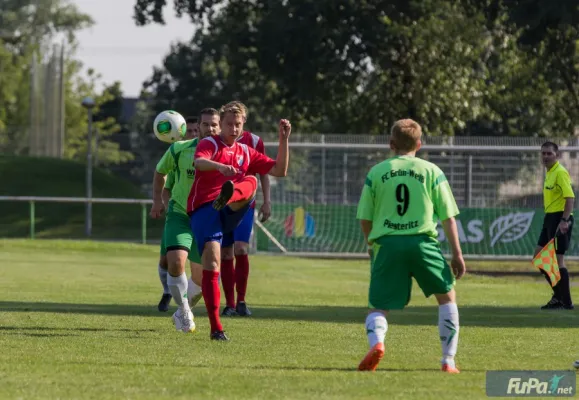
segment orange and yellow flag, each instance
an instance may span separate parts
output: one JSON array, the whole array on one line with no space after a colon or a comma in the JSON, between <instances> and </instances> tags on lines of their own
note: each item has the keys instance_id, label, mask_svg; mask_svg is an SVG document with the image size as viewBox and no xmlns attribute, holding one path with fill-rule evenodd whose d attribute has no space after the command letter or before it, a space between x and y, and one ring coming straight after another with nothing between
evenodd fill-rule
<instances>
[{"instance_id":1,"label":"orange and yellow flag","mask_svg":"<svg viewBox=\"0 0 579 400\"><path fill-rule=\"evenodd\" d=\"M561 277L556 255L556 251L555 240L551 239L541 250L533 259L532 264L539 269L545 271L549 277L553 288L559 281Z\"/></svg>"}]
</instances>

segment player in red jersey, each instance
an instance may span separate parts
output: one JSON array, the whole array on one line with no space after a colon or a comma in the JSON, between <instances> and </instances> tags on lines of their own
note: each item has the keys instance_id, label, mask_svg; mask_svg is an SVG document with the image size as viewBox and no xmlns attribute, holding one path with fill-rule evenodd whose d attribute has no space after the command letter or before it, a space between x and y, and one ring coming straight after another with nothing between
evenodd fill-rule
<instances>
[{"instance_id":1,"label":"player in red jersey","mask_svg":"<svg viewBox=\"0 0 579 400\"><path fill-rule=\"evenodd\" d=\"M253 174L268 174L278 177L286 177L289 159L289 137L292 129L289 120L282 119L279 124L279 145L276 161L239 142L235 141L243 131L243 113L240 107L233 107L222 108L220 115L221 132L219 137L209 137L200 141L195 154L196 177L188 199L188 213L191 219L191 228L197 243L203 266L202 291L211 326L210 339L215 340L229 340L223 331L219 315L220 293L218 281L221 261L221 245L224 234L231 232L238 226L254 198L257 188L257 179Z\"/></svg>"},{"instance_id":2,"label":"player in red jersey","mask_svg":"<svg viewBox=\"0 0 579 400\"><path fill-rule=\"evenodd\" d=\"M221 314L223 316L250 316L251 312L247 306L245 298L250 267L248 254L249 250L249 242L253 228L255 209L255 201L252 201L249 209L238 226L234 231L224 235L222 242L221 255L221 281L226 301L226 305ZM269 174L259 174L263 197L263 203L259 211L261 221L265 222L271 214ZM236 140L239 143L244 144L265 155L265 145L260 137L248 131L244 131ZM247 122L247 107L239 101L233 101L224 106L224 108L235 106L240 108L243 113L243 122ZM237 292L237 303L235 299L235 292Z\"/></svg>"}]
</instances>

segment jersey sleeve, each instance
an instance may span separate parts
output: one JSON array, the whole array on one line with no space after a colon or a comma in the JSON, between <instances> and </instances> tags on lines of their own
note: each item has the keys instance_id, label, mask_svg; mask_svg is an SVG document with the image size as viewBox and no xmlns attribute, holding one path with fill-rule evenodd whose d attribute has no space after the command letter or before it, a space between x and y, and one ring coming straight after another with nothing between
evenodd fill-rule
<instances>
[{"instance_id":1,"label":"jersey sleeve","mask_svg":"<svg viewBox=\"0 0 579 400\"><path fill-rule=\"evenodd\" d=\"M374 204L375 190L373 187L373 182L371 178L371 171L366 177L357 209L357 219L361 220L374 221Z\"/></svg>"},{"instance_id":2,"label":"jersey sleeve","mask_svg":"<svg viewBox=\"0 0 579 400\"><path fill-rule=\"evenodd\" d=\"M574 192L572 188L571 178L567 170L563 170L559 172L558 171L557 180L557 184L561 187L562 193L564 198L575 198Z\"/></svg>"},{"instance_id":3,"label":"jersey sleeve","mask_svg":"<svg viewBox=\"0 0 579 400\"><path fill-rule=\"evenodd\" d=\"M174 151L174 145L171 145L158 163L156 167L156 171L161 174L166 175L174 169L176 165L175 160Z\"/></svg>"},{"instance_id":4,"label":"jersey sleeve","mask_svg":"<svg viewBox=\"0 0 579 400\"><path fill-rule=\"evenodd\" d=\"M194 157L196 159L200 158L207 159L212 159L215 152L215 145L211 142L208 140L201 140L197 146Z\"/></svg>"},{"instance_id":5,"label":"jersey sleeve","mask_svg":"<svg viewBox=\"0 0 579 400\"><path fill-rule=\"evenodd\" d=\"M459 214L458 207L447 179L443 172L441 170L440 173L434 181L432 185L432 199L435 213L441 221L449 219Z\"/></svg>"},{"instance_id":6,"label":"jersey sleeve","mask_svg":"<svg viewBox=\"0 0 579 400\"><path fill-rule=\"evenodd\" d=\"M167 174L165 182L164 188L170 190L172 189L175 183L175 175L173 171L171 171L171 172Z\"/></svg>"},{"instance_id":7,"label":"jersey sleeve","mask_svg":"<svg viewBox=\"0 0 579 400\"><path fill-rule=\"evenodd\" d=\"M256 174L265 175L269 173L272 168L276 165L276 161L272 159L252 148L248 147L249 157L250 157L248 169L247 174Z\"/></svg>"}]
</instances>

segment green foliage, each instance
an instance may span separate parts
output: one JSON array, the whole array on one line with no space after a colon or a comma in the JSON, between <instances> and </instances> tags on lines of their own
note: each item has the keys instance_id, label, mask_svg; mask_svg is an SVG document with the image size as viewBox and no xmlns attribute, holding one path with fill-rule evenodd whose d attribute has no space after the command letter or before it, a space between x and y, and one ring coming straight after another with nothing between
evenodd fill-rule
<instances>
[{"instance_id":1,"label":"green foliage","mask_svg":"<svg viewBox=\"0 0 579 400\"><path fill-rule=\"evenodd\" d=\"M199 109L208 105L218 106L235 98L243 99L255 114L249 123L254 131L270 130L279 116L291 118L296 131L320 132L385 133L394 120L407 116L419 120L429 135L530 135L551 136L572 134L579 109L579 75L577 53L579 10L577 1L566 1L561 7L536 0L503 1L399 0L290 0L282 1L208 0L174 0L177 15L187 14L200 28L190 42L173 45L161 69L156 69L145 86L154 95L153 109L175 107L181 110ZM136 0L135 19L137 24L164 23L163 12L166 0Z\"/></svg>"},{"instance_id":2,"label":"green foliage","mask_svg":"<svg viewBox=\"0 0 579 400\"><path fill-rule=\"evenodd\" d=\"M92 25L93 21L88 15L81 13L75 5L66 0L0 0L0 99L0 150L12 153L25 153L28 147L28 132L31 119L30 112L31 70L35 56L43 69L57 35L64 35L68 50L65 54L65 80L64 84L65 100L65 158L82 159L86 151L87 116L86 111L81 105L82 97L93 96L97 102L94 127L99 136L97 153L95 159L102 165L124 162L132 159L132 154L118 150L120 146L109 139L121 129L116 121L120 114L122 95L119 82L100 90L97 87L98 75L89 70L88 79L82 77L84 66L73 57L76 46L74 32ZM42 99L41 104L53 99Z\"/></svg>"}]
</instances>

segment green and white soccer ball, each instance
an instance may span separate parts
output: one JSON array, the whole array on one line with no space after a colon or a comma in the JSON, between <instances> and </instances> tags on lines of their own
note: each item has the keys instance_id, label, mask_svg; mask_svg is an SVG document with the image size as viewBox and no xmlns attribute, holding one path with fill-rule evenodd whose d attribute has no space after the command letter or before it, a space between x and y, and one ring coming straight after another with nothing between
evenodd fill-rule
<instances>
[{"instance_id":1,"label":"green and white soccer ball","mask_svg":"<svg viewBox=\"0 0 579 400\"><path fill-rule=\"evenodd\" d=\"M160 140L167 143L173 143L184 139L187 130L185 118L177 112L172 110L168 110L162 112L155 117L153 128L155 136Z\"/></svg>"}]
</instances>

